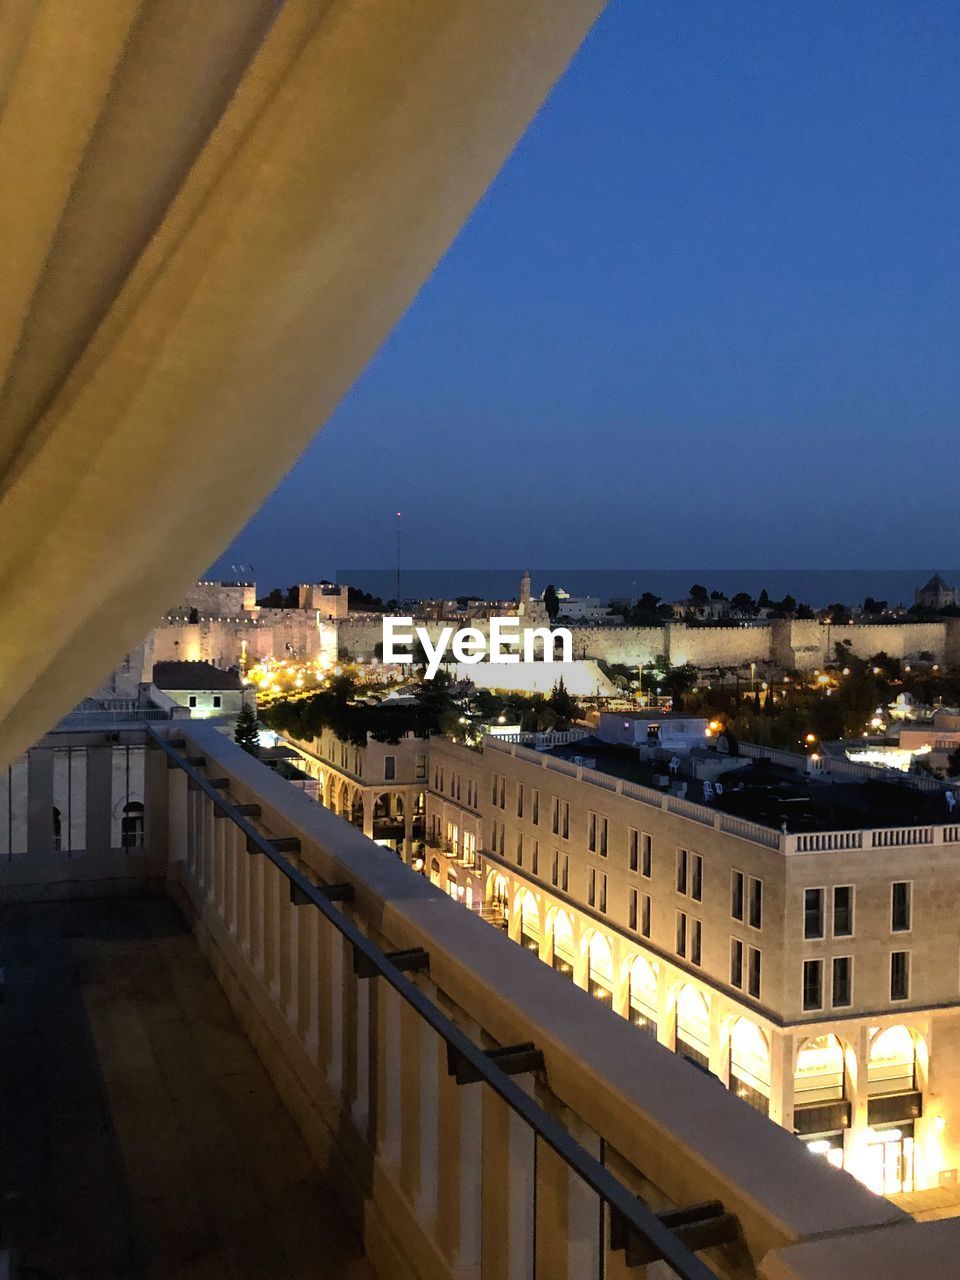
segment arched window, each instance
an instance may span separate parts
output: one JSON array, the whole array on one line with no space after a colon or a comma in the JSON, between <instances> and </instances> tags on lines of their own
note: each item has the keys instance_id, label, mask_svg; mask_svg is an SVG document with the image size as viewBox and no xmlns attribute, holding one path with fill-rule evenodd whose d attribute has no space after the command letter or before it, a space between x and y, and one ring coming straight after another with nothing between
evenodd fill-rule
<instances>
[{"instance_id":1,"label":"arched window","mask_svg":"<svg viewBox=\"0 0 960 1280\"><path fill-rule=\"evenodd\" d=\"M762 1031L748 1019L740 1017L734 1025L731 1035L730 1089L741 1099L765 1115L769 1114L770 1086L770 1059L768 1043Z\"/></svg>"},{"instance_id":2,"label":"arched window","mask_svg":"<svg viewBox=\"0 0 960 1280\"><path fill-rule=\"evenodd\" d=\"M541 930L538 904L532 893L527 892L522 895L521 904L521 922L520 943L526 949L539 953Z\"/></svg>"},{"instance_id":3,"label":"arched window","mask_svg":"<svg viewBox=\"0 0 960 1280\"><path fill-rule=\"evenodd\" d=\"M798 1053L794 1076L794 1128L812 1153L824 1158L836 1167L843 1167L844 1149L844 1134L850 1124L850 1104L847 1100L846 1050L842 1042L832 1033L807 1040Z\"/></svg>"},{"instance_id":4,"label":"arched window","mask_svg":"<svg viewBox=\"0 0 960 1280\"><path fill-rule=\"evenodd\" d=\"M593 932L590 937L587 954L588 962L588 989L591 994L611 1005L613 996L613 965L610 944L604 936L598 932Z\"/></svg>"},{"instance_id":5,"label":"arched window","mask_svg":"<svg viewBox=\"0 0 960 1280\"><path fill-rule=\"evenodd\" d=\"M553 949L554 953L553 964L554 970L572 979L574 975L575 954L574 949L573 927L569 916L563 910L558 910L555 916L553 928Z\"/></svg>"},{"instance_id":6,"label":"arched window","mask_svg":"<svg viewBox=\"0 0 960 1280\"><path fill-rule=\"evenodd\" d=\"M139 802L131 802L124 805L121 821L121 846L125 848L143 848L144 832L144 805Z\"/></svg>"},{"instance_id":7,"label":"arched window","mask_svg":"<svg viewBox=\"0 0 960 1280\"><path fill-rule=\"evenodd\" d=\"M658 1026L658 974L656 968L642 956L638 956L630 966L628 978L628 1016L631 1022L656 1037Z\"/></svg>"},{"instance_id":8,"label":"arched window","mask_svg":"<svg viewBox=\"0 0 960 1280\"><path fill-rule=\"evenodd\" d=\"M704 996L692 986L686 984L678 993L677 1006L676 1052L694 1062L705 1069L709 1069L710 1025L709 1007Z\"/></svg>"},{"instance_id":9,"label":"arched window","mask_svg":"<svg viewBox=\"0 0 960 1280\"><path fill-rule=\"evenodd\" d=\"M910 1030L905 1025L895 1025L880 1032L872 1042L868 1067L868 1095L873 1096L913 1092L917 1087L917 1071L916 1042Z\"/></svg>"}]
</instances>

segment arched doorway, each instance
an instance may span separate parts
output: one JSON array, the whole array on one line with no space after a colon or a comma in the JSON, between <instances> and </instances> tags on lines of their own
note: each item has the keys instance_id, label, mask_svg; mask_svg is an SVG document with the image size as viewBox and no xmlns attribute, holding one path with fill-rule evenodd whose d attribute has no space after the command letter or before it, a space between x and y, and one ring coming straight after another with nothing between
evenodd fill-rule
<instances>
[{"instance_id":1,"label":"arched doorway","mask_svg":"<svg viewBox=\"0 0 960 1280\"><path fill-rule=\"evenodd\" d=\"M345 809L345 813L349 812L349 818L352 824L362 830L364 823L364 809L362 796L359 792L355 792L349 806L349 810Z\"/></svg>"},{"instance_id":2,"label":"arched doorway","mask_svg":"<svg viewBox=\"0 0 960 1280\"><path fill-rule=\"evenodd\" d=\"M573 926L569 916L562 910L558 910L555 914L553 925L553 966L554 970L573 980L574 976L575 955Z\"/></svg>"},{"instance_id":3,"label":"arched doorway","mask_svg":"<svg viewBox=\"0 0 960 1280\"><path fill-rule=\"evenodd\" d=\"M628 972L628 1017L632 1023L656 1037L658 1029L658 973L656 967L639 955L632 963Z\"/></svg>"},{"instance_id":4,"label":"arched doorway","mask_svg":"<svg viewBox=\"0 0 960 1280\"><path fill-rule=\"evenodd\" d=\"M590 993L612 1007L613 993L613 963L610 942L600 933L596 931L590 934L587 950L587 988Z\"/></svg>"},{"instance_id":5,"label":"arched doorway","mask_svg":"<svg viewBox=\"0 0 960 1280\"><path fill-rule=\"evenodd\" d=\"M794 1074L794 1130L803 1140L813 1154L823 1156L836 1167L843 1167L844 1149L844 1133L850 1126L850 1105L847 1086L846 1047L833 1033L806 1040L798 1053Z\"/></svg>"},{"instance_id":6,"label":"arched doorway","mask_svg":"<svg viewBox=\"0 0 960 1280\"><path fill-rule=\"evenodd\" d=\"M914 1151L914 1124L922 1113L922 1098L918 1069L919 1036L901 1023L878 1032L871 1043L867 1069L868 1101L868 1142L863 1181L878 1194L889 1195L913 1190L915 1184Z\"/></svg>"},{"instance_id":7,"label":"arched doorway","mask_svg":"<svg viewBox=\"0 0 960 1280\"><path fill-rule=\"evenodd\" d=\"M522 895L520 913L520 945L527 949L539 954L541 935L541 929L538 903L532 893L527 892Z\"/></svg>"},{"instance_id":8,"label":"arched doorway","mask_svg":"<svg viewBox=\"0 0 960 1280\"><path fill-rule=\"evenodd\" d=\"M710 1033L710 1014L707 999L691 985L685 985L680 990L677 1000L676 1052L709 1071Z\"/></svg>"},{"instance_id":9,"label":"arched doorway","mask_svg":"<svg viewBox=\"0 0 960 1280\"><path fill-rule=\"evenodd\" d=\"M441 869L439 860L435 857L431 860L430 869L430 879L433 884L438 887L440 886Z\"/></svg>"},{"instance_id":10,"label":"arched doorway","mask_svg":"<svg viewBox=\"0 0 960 1280\"><path fill-rule=\"evenodd\" d=\"M128 848L139 848L143 846L144 834L144 805L139 802L129 802L123 806L123 812L121 820L121 847Z\"/></svg>"},{"instance_id":11,"label":"arched doorway","mask_svg":"<svg viewBox=\"0 0 960 1280\"><path fill-rule=\"evenodd\" d=\"M730 1089L741 1099L764 1115L769 1115L770 1091L770 1055L767 1039L759 1027L742 1016L736 1021L731 1032L730 1051Z\"/></svg>"},{"instance_id":12,"label":"arched doorway","mask_svg":"<svg viewBox=\"0 0 960 1280\"><path fill-rule=\"evenodd\" d=\"M447 871L446 886L446 891L449 896L455 900L459 900L463 892L462 887L459 885L457 872L455 868L449 867Z\"/></svg>"}]
</instances>

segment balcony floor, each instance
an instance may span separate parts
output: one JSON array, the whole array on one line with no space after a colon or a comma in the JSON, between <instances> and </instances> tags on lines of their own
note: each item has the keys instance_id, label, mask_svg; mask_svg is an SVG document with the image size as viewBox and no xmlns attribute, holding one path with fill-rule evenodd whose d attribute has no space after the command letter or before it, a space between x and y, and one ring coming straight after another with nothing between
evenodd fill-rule
<instances>
[{"instance_id":1,"label":"balcony floor","mask_svg":"<svg viewBox=\"0 0 960 1280\"><path fill-rule=\"evenodd\" d=\"M375 1279L319 1172L180 915L168 899L144 898L7 905L0 916L0 963L7 969L8 1001L0 1009L0 1156L3 1160L2 1243L20 1249L22 1261L59 1280L177 1277L181 1280Z\"/></svg>"}]
</instances>

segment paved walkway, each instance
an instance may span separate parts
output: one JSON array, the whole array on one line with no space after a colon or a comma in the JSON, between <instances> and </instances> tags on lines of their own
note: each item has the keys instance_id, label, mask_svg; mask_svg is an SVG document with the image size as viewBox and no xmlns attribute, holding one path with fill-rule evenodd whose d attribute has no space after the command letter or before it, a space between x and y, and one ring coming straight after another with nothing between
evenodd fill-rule
<instances>
[{"instance_id":1,"label":"paved walkway","mask_svg":"<svg viewBox=\"0 0 960 1280\"><path fill-rule=\"evenodd\" d=\"M0 914L0 962L7 970L8 998L0 1010L0 1153L3 1161L0 1212L4 1244L20 1248L22 1261L59 1280L167 1280L374 1280L374 1276L251 1047L175 907L168 900L147 898L6 906Z\"/></svg>"},{"instance_id":2,"label":"paved walkway","mask_svg":"<svg viewBox=\"0 0 960 1280\"><path fill-rule=\"evenodd\" d=\"M937 1187L926 1190L896 1194L889 1197L891 1201L920 1221L935 1220L960 1216L960 1188L951 1188Z\"/></svg>"}]
</instances>

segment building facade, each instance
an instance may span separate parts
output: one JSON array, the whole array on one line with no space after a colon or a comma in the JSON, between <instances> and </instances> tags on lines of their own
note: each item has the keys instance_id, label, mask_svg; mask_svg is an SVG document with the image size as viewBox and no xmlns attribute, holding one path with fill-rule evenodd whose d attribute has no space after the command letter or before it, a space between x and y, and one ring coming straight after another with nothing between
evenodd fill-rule
<instances>
[{"instance_id":1,"label":"building facade","mask_svg":"<svg viewBox=\"0 0 960 1280\"><path fill-rule=\"evenodd\" d=\"M481 752L435 738L430 742L426 872L437 885L504 928L511 938L665 1045L692 1060L834 1164L847 1168L876 1191L889 1194L955 1182L960 1156L960 926L957 914L960 826L947 824L791 835L516 744L487 739Z\"/></svg>"}]
</instances>

